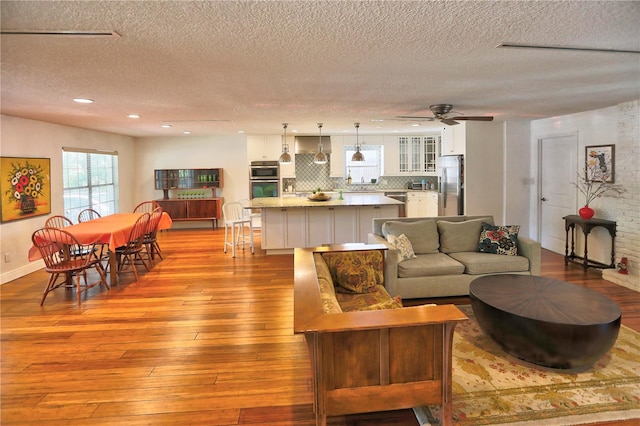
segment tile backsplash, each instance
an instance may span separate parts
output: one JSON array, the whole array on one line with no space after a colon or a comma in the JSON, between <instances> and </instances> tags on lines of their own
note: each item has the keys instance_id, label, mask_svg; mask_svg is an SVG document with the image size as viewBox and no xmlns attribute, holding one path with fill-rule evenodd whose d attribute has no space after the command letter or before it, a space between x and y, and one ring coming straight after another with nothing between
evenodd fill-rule
<instances>
[{"instance_id":1,"label":"tile backsplash","mask_svg":"<svg viewBox=\"0 0 640 426\"><path fill-rule=\"evenodd\" d=\"M333 178L329 177L331 154L329 154L329 163L321 165L313 163L314 154L296 154L295 159L295 167L296 179L285 179L284 185L285 189L290 184L297 192L312 191L319 187L325 190L341 188L352 189L356 190L362 188L369 190L377 190L406 189L409 182L425 180L428 184L437 184L437 177L431 176L384 176L379 179L378 183L374 184L370 184L354 183L350 186L347 185L346 178Z\"/></svg>"}]
</instances>

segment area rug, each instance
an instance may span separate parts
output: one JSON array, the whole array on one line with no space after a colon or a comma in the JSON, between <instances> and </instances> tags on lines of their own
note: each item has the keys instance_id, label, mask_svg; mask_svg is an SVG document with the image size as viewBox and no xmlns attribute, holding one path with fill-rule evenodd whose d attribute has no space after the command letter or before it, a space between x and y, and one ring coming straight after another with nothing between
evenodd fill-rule
<instances>
[{"instance_id":1,"label":"area rug","mask_svg":"<svg viewBox=\"0 0 640 426\"><path fill-rule=\"evenodd\" d=\"M574 425L617 420L640 419L640 334L622 325L616 345L588 371L573 374L529 364L507 354L480 329L469 305L459 307L471 319L456 326L453 343L453 424L458 425L495 425L499 424L520 425ZM415 415L421 425L437 425L439 408L435 406L414 407Z\"/></svg>"}]
</instances>

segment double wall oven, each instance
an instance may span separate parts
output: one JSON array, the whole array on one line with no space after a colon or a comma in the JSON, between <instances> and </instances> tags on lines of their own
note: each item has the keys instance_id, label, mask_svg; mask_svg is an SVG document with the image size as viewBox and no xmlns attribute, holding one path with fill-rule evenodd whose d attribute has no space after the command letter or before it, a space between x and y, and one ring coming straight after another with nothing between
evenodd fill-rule
<instances>
[{"instance_id":1,"label":"double wall oven","mask_svg":"<svg viewBox=\"0 0 640 426\"><path fill-rule=\"evenodd\" d=\"M250 165L250 190L251 198L274 197L280 197L280 186L279 163L278 161L252 161Z\"/></svg>"}]
</instances>

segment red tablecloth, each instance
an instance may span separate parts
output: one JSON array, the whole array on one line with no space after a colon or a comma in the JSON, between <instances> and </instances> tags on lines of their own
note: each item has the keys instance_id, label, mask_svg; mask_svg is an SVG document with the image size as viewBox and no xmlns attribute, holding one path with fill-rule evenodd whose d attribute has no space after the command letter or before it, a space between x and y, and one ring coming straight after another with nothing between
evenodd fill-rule
<instances>
[{"instance_id":1,"label":"red tablecloth","mask_svg":"<svg viewBox=\"0 0 640 426\"><path fill-rule=\"evenodd\" d=\"M70 233L76 237L80 243L85 244L97 243L104 244L108 244L110 251L114 252L116 248L125 244L136 221L141 215L141 213L119 213L84 222L64 228L64 230ZM167 229L171 227L172 221L169 215L164 211L159 224L159 229ZM28 257L30 261L36 260L41 258L38 248L32 245L29 251Z\"/></svg>"}]
</instances>

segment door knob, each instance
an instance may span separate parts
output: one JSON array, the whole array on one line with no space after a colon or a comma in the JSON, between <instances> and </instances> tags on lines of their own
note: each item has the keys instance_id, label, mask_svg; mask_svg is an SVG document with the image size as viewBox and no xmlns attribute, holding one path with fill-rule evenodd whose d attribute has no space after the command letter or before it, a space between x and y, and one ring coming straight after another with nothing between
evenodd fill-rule
<instances>
[{"instance_id":1,"label":"door knob","mask_svg":"<svg viewBox=\"0 0 640 426\"><path fill-rule=\"evenodd\" d=\"M540 201L546 201L548 200L544 197L540 199L542 200Z\"/></svg>"}]
</instances>

